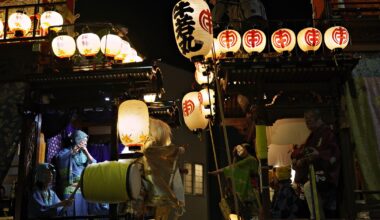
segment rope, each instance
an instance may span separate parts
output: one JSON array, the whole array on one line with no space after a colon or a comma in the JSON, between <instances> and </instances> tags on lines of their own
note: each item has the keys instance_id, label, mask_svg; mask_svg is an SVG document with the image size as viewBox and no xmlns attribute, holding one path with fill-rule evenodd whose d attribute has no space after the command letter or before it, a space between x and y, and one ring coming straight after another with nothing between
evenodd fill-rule
<instances>
[{"instance_id":1,"label":"rope","mask_svg":"<svg viewBox=\"0 0 380 220\"><path fill-rule=\"evenodd\" d=\"M219 168L218 162L217 159L215 146L213 134L211 126L211 122L209 122L209 130L210 136L213 152L215 167L217 171ZM218 182L219 190L221 197L222 198L224 198L224 193L222 189L220 175L216 175L217 177Z\"/></svg>"}]
</instances>

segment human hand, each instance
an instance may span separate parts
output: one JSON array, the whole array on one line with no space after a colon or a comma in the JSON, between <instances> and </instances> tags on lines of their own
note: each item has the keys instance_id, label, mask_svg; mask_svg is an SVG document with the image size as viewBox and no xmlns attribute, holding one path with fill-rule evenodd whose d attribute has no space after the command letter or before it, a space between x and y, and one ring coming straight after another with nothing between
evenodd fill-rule
<instances>
[{"instance_id":1,"label":"human hand","mask_svg":"<svg viewBox=\"0 0 380 220\"><path fill-rule=\"evenodd\" d=\"M74 200L73 198L69 198L69 199L62 200L61 202L62 206L67 207L72 205Z\"/></svg>"}]
</instances>

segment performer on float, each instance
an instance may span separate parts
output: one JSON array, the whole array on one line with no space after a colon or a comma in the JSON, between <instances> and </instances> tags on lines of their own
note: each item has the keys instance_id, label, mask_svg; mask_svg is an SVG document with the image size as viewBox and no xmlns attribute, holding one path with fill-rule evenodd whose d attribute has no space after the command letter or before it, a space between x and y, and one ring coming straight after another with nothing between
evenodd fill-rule
<instances>
[{"instance_id":1,"label":"performer on float","mask_svg":"<svg viewBox=\"0 0 380 220\"><path fill-rule=\"evenodd\" d=\"M45 218L54 217L58 216L62 214L62 208L67 207L72 205L72 200L69 199L61 201L56 194L54 190L51 189L51 183L52 183L55 171L53 165L46 163L41 163L36 168L35 185L31 194L29 198L28 211L28 218Z\"/></svg>"}]
</instances>

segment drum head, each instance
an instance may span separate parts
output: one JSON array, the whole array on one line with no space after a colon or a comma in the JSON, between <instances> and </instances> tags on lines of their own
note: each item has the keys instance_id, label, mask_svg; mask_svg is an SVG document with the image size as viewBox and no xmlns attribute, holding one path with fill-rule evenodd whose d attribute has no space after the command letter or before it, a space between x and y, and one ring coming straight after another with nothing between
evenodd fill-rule
<instances>
[{"instance_id":1,"label":"drum head","mask_svg":"<svg viewBox=\"0 0 380 220\"><path fill-rule=\"evenodd\" d=\"M141 178L140 168L138 164L133 163L129 165L127 175L127 183L128 181L127 188L128 194L131 199L137 199L140 193L142 181Z\"/></svg>"}]
</instances>

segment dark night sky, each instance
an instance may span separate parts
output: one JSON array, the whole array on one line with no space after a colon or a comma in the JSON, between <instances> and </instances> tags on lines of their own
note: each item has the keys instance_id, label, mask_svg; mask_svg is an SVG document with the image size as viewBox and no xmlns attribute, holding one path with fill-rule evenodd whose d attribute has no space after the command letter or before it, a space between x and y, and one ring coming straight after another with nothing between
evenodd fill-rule
<instances>
[{"instance_id":1,"label":"dark night sky","mask_svg":"<svg viewBox=\"0 0 380 220\"><path fill-rule=\"evenodd\" d=\"M174 38L171 16L172 8L179 1L175 0L150 0L146 1L138 0L132 1L114 0L100 1L76 0L76 12L82 14L76 23L93 22L110 22L114 24L121 24L129 29L128 36L138 52L151 59L161 58L163 62L171 64L184 69L192 70L193 66L188 59L182 56L178 50ZM293 0L289 1L279 0L263 0L269 20L290 19L309 19L311 16L311 11L310 0Z\"/></svg>"}]
</instances>

